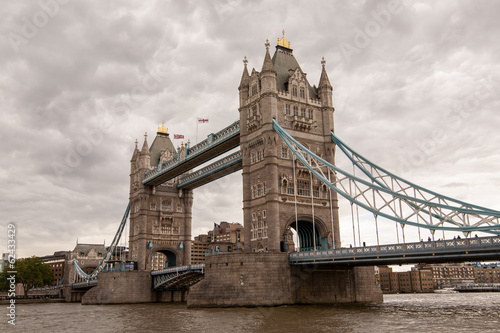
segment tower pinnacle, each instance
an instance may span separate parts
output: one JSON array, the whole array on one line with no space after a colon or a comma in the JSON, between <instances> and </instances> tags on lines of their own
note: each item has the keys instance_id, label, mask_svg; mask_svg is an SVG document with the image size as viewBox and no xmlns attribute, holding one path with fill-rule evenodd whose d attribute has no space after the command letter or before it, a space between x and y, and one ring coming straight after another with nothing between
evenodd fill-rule
<instances>
[{"instance_id":1,"label":"tower pinnacle","mask_svg":"<svg viewBox=\"0 0 500 333\"><path fill-rule=\"evenodd\" d=\"M279 37L278 40L278 46L280 46L284 48L290 49L291 51L290 42L285 39L285 31L284 29L282 30L283 36L280 41Z\"/></svg>"},{"instance_id":2,"label":"tower pinnacle","mask_svg":"<svg viewBox=\"0 0 500 333\"><path fill-rule=\"evenodd\" d=\"M318 88L327 87L331 89L332 87L327 74L325 66L326 62L323 56L321 63L322 65L322 70L319 84Z\"/></svg>"},{"instance_id":3,"label":"tower pinnacle","mask_svg":"<svg viewBox=\"0 0 500 333\"><path fill-rule=\"evenodd\" d=\"M162 125L160 129L160 127L158 127L158 133L168 134L168 128L165 128L164 125L164 121L162 121Z\"/></svg>"}]
</instances>

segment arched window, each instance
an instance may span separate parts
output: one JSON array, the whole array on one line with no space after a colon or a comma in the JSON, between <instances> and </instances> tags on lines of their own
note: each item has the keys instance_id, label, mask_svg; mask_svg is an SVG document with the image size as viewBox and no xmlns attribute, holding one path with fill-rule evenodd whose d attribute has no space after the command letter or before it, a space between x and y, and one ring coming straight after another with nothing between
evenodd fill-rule
<instances>
[{"instance_id":1,"label":"arched window","mask_svg":"<svg viewBox=\"0 0 500 333\"><path fill-rule=\"evenodd\" d=\"M168 211L172 210L172 200L170 199L163 199L161 205L161 210L164 211Z\"/></svg>"},{"instance_id":2,"label":"arched window","mask_svg":"<svg viewBox=\"0 0 500 333\"><path fill-rule=\"evenodd\" d=\"M300 89L300 98L305 98L305 90L302 86Z\"/></svg>"},{"instance_id":3,"label":"arched window","mask_svg":"<svg viewBox=\"0 0 500 333\"><path fill-rule=\"evenodd\" d=\"M292 88L292 96L297 96L297 86L294 85Z\"/></svg>"}]
</instances>

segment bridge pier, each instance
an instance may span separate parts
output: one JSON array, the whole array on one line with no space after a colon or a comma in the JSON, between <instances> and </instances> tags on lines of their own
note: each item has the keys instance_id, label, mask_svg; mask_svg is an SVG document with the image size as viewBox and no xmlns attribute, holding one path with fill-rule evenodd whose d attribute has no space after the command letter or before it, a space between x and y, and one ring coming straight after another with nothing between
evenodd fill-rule
<instances>
[{"instance_id":1,"label":"bridge pier","mask_svg":"<svg viewBox=\"0 0 500 333\"><path fill-rule=\"evenodd\" d=\"M383 295L381 289L377 271L377 267L333 267L314 265L307 265L305 266L296 266L292 267L292 275L297 284L296 301L297 304L324 304L347 303L374 303L383 301Z\"/></svg>"},{"instance_id":2,"label":"bridge pier","mask_svg":"<svg viewBox=\"0 0 500 333\"><path fill-rule=\"evenodd\" d=\"M187 303L188 307L217 307L254 306L276 306L288 304L294 304L294 290L292 286L290 265L288 263L288 257L286 253L237 253L214 255L207 257L205 263L205 278L196 284L190 287Z\"/></svg>"},{"instance_id":3,"label":"bridge pier","mask_svg":"<svg viewBox=\"0 0 500 333\"><path fill-rule=\"evenodd\" d=\"M287 253L249 253L247 254L224 254L207 257L205 265L205 278L190 288L189 294L187 299L188 307L226 307L249 306L277 306L291 304L325 304L348 303L364 303L383 302L383 297L375 267L352 267L332 268L328 266L314 264L301 266L290 266Z\"/></svg>"},{"instance_id":4,"label":"bridge pier","mask_svg":"<svg viewBox=\"0 0 500 333\"><path fill-rule=\"evenodd\" d=\"M152 284L152 279L149 271L130 271L126 272L100 272L97 285L84 294L81 300L82 304L111 304L134 303L141 303L156 302L155 295L151 288Z\"/></svg>"}]
</instances>

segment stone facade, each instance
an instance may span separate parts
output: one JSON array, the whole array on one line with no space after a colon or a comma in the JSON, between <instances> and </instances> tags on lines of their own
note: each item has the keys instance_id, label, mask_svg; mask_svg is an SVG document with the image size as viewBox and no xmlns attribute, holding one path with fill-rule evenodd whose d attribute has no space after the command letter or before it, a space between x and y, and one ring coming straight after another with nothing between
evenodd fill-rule
<instances>
[{"instance_id":1,"label":"stone facade","mask_svg":"<svg viewBox=\"0 0 500 333\"><path fill-rule=\"evenodd\" d=\"M230 254L216 255L207 257L205 264L205 278L191 288L187 299L188 307L222 307L245 306L274 306L292 304L322 304L383 302L378 275L375 267L331 268L316 265L308 266L290 266L287 253L246 253L244 254Z\"/></svg>"},{"instance_id":2,"label":"stone facade","mask_svg":"<svg viewBox=\"0 0 500 333\"><path fill-rule=\"evenodd\" d=\"M150 148L146 138L140 151L136 145L131 161L130 190L130 235L129 239L130 255L129 260L137 262L137 269L150 271L153 267L152 262L154 253L161 253L166 256L165 264L170 267L190 264L191 242L191 227L193 194L191 190L178 190L176 186L178 182L178 177L155 187L141 185L146 172L154 168L178 154L173 145L166 130L163 126L158 132Z\"/></svg>"},{"instance_id":3,"label":"stone facade","mask_svg":"<svg viewBox=\"0 0 500 333\"><path fill-rule=\"evenodd\" d=\"M295 229L302 235L300 247L322 249L340 246L340 240L338 222L338 204L336 194L310 175L309 171L299 163L295 163L291 152L273 128L273 118L289 133L306 147L334 165L334 146L329 133L334 130L332 96L332 89L324 65L318 87L309 85L307 77L298 64L288 44L283 42L284 38L279 43L272 58L269 52L269 43L266 43L266 53L261 72L253 69L249 75L246 62L239 88L240 102L240 145L242 153L243 185L243 203L245 234L245 252L270 252L291 251L291 229ZM297 203L297 215L294 211Z\"/></svg>"},{"instance_id":4,"label":"stone facade","mask_svg":"<svg viewBox=\"0 0 500 333\"><path fill-rule=\"evenodd\" d=\"M294 303L293 291L291 283L291 272L286 253L247 253L243 254L220 254L207 257L205 264L205 278L190 288L188 299L188 307L220 307L243 306L274 306Z\"/></svg>"},{"instance_id":5,"label":"stone facade","mask_svg":"<svg viewBox=\"0 0 500 333\"><path fill-rule=\"evenodd\" d=\"M152 290L152 278L150 272L142 271L131 271L129 272L102 272L99 274L98 285L94 287L84 294L81 300L82 304L109 304L132 303L143 303L156 301L155 294Z\"/></svg>"}]
</instances>

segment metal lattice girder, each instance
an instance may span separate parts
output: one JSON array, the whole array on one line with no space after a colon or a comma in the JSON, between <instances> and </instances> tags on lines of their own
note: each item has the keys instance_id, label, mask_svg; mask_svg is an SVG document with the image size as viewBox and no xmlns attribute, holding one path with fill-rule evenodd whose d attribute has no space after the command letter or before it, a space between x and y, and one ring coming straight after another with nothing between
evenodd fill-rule
<instances>
[{"instance_id":1,"label":"metal lattice girder","mask_svg":"<svg viewBox=\"0 0 500 333\"><path fill-rule=\"evenodd\" d=\"M376 174L371 173L364 169L365 174L369 174L370 181L359 178L333 165L311 152L286 132L277 122L273 120L274 128L290 149L306 168L327 186L349 201L361 207L377 216L392 220L404 225L409 225L434 230L452 230L467 233L476 231L487 232L494 234L500 234L500 212L472 205L462 205L458 207L447 203L451 199L426 190L427 192L437 196L438 200L426 200L430 198L420 196L416 194L425 191L420 187L412 187L408 181L405 185L400 185L400 190L395 190L380 180L388 177L380 177ZM392 179L402 184L403 180L395 175ZM376 168L374 164L372 169L382 173L382 168ZM330 179L330 170L333 174L333 179ZM407 189L414 188L414 194ZM457 199L452 202L459 202Z\"/></svg>"},{"instance_id":2,"label":"metal lattice girder","mask_svg":"<svg viewBox=\"0 0 500 333\"><path fill-rule=\"evenodd\" d=\"M152 271L151 274L153 278L153 289L181 288L186 288L200 281L204 276L204 272L205 264L199 264L197 265L192 265L169 268L155 271Z\"/></svg>"},{"instance_id":3,"label":"metal lattice girder","mask_svg":"<svg viewBox=\"0 0 500 333\"><path fill-rule=\"evenodd\" d=\"M88 280L97 279L98 274L103 270L107 263L111 258L116 249L126 224L127 219L130 211L130 202L127 206L126 210L116 233L108 249L103 258L99 264L92 273L88 274L83 271L79 266L76 260L72 261L78 275L83 279Z\"/></svg>"},{"instance_id":4,"label":"metal lattice girder","mask_svg":"<svg viewBox=\"0 0 500 333\"><path fill-rule=\"evenodd\" d=\"M215 134L210 134L208 138L192 147L184 150L183 156L176 156L164 163L159 164L157 168L146 172L145 176L142 182L145 185L157 186L198 166L216 157L233 149L239 145L240 124L238 120Z\"/></svg>"},{"instance_id":5,"label":"metal lattice girder","mask_svg":"<svg viewBox=\"0 0 500 333\"><path fill-rule=\"evenodd\" d=\"M189 174L180 177L177 188L187 188L192 189L198 187L219 178L242 169L242 158L241 151L237 151L201 169Z\"/></svg>"}]
</instances>

